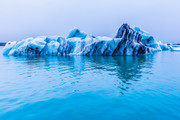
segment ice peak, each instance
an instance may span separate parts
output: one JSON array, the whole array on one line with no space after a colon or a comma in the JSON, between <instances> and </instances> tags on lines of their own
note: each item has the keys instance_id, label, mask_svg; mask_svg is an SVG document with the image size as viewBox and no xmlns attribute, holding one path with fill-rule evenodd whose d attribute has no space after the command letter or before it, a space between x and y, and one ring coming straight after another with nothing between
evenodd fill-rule
<instances>
[{"instance_id":1,"label":"ice peak","mask_svg":"<svg viewBox=\"0 0 180 120\"><path fill-rule=\"evenodd\" d=\"M78 29L77 28L72 30L71 30L68 36L67 35L67 40L69 38L78 37L82 39L86 38L87 34L83 32L82 32Z\"/></svg>"}]
</instances>

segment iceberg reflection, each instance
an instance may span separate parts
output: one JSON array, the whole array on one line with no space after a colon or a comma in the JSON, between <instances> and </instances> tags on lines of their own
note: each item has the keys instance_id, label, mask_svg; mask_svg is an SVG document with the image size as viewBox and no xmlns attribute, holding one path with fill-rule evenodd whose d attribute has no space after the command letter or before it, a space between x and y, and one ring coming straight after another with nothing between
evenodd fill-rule
<instances>
[{"instance_id":1,"label":"iceberg reflection","mask_svg":"<svg viewBox=\"0 0 180 120\"><path fill-rule=\"evenodd\" d=\"M102 85L106 89L116 89L118 88L121 93L130 89L133 84L141 79L143 75L148 74L152 74L151 69L153 65L153 61L154 55L149 55L145 56L113 56L115 57L109 56L48 56L38 57L34 56L28 57L29 56L13 57L4 57L10 60L8 62L14 62L16 67L17 67L21 70L25 70L21 74L24 78L28 78L34 81L38 81L38 79L43 79L44 81L49 80L46 78L54 78L58 85L54 85L58 88L59 84L64 86L72 87L76 82L76 86L73 91L91 91L93 88L82 88L85 84L88 86L94 86L93 90L99 90Z\"/></svg>"}]
</instances>

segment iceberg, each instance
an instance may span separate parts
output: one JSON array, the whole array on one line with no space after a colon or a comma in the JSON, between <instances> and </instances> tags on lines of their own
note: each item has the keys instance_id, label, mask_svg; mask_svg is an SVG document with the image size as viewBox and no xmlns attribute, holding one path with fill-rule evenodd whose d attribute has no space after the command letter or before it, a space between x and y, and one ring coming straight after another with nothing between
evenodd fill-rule
<instances>
[{"instance_id":1,"label":"iceberg","mask_svg":"<svg viewBox=\"0 0 180 120\"><path fill-rule=\"evenodd\" d=\"M66 38L65 38L58 36L50 36L52 37L41 36L34 38L31 37L17 42L8 42L4 48L3 50L3 54L6 55L20 56L21 55L36 55L40 56L47 55L99 55L108 56L129 55L142 55L151 53L154 51L163 50L168 49L168 46L160 42L158 42L149 34L148 33L141 30L137 27L136 26L133 30L128 24L123 24L119 29L115 37L113 38L102 36L98 36L96 37L85 33L80 31L79 29L73 29Z\"/></svg>"}]
</instances>

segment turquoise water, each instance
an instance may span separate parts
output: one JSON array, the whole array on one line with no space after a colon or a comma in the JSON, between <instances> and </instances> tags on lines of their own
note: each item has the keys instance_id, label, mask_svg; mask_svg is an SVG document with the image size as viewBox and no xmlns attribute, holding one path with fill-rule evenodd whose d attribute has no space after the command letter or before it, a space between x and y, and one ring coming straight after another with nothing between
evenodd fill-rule
<instances>
[{"instance_id":1,"label":"turquoise water","mask_svg":"<svg viewBox=\"0 0 180 120\"><path fill-rule=\"evenodd\" d=\"M0 120L60 120L121 120L119 119L126 120L154 120L158 119L167 120L175 120L180 119L180 52L175 52L165 51L163 52L159 52L152 55L134 57L130 56L108 57L96 56L92 57L84 56L36 57L12 57L3 56L0 52ZM0 51L2 52L2 47L0 47Z\"/></svg>"}]
</instances>

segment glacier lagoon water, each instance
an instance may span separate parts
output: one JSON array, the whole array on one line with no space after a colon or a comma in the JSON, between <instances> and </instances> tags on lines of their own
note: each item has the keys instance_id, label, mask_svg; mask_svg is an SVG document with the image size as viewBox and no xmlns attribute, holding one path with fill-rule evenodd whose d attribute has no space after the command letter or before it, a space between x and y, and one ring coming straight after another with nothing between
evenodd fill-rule
<instances>
[{"instance_id":1,"label":"glacier lagoon water","mask_svg":"<svg viewBox=\"0 0 180 120\"><path fill-rule=\"evenodd\" d=\"M64 56L24 57L2 56L2 47L0 47L0 120L51 120L55 119L70 120L108 120L110 119L117 120L121 119L126 120L132 120L136 119L143 120L161 119L165 120L176 119L180 119L180 52L172 52L168 51L158 52L152 55L140 56L116 56L114 57L110 56L106 57L100 56Z\"/></svg>"}]
</instances>

